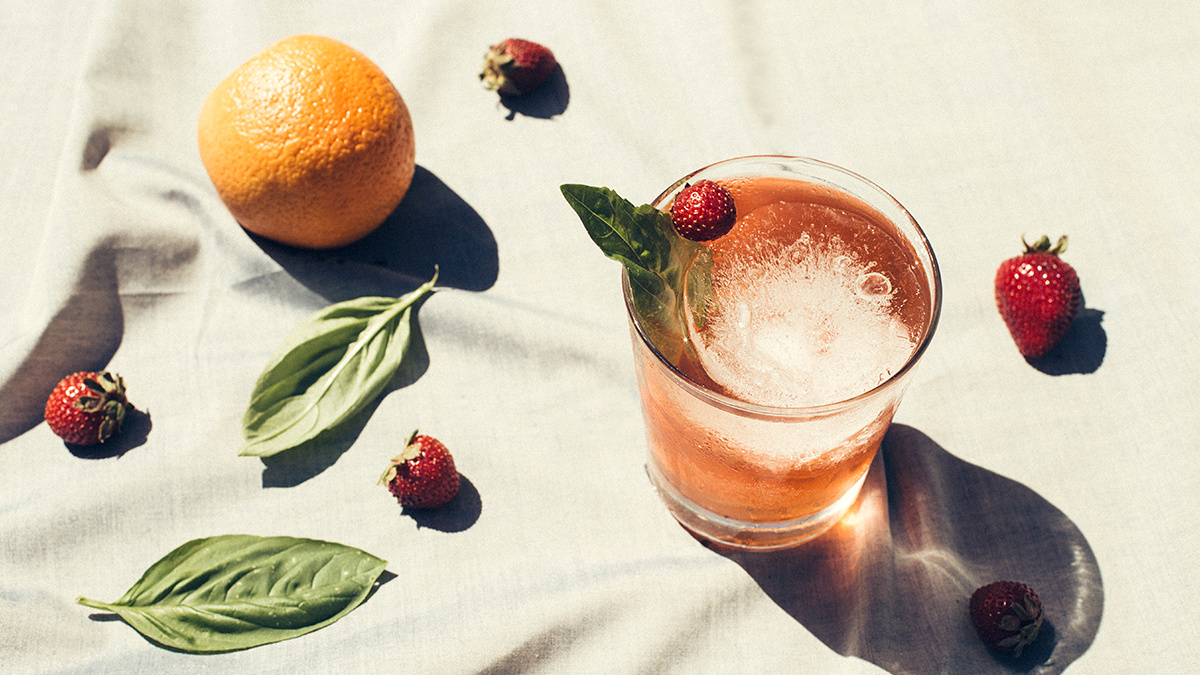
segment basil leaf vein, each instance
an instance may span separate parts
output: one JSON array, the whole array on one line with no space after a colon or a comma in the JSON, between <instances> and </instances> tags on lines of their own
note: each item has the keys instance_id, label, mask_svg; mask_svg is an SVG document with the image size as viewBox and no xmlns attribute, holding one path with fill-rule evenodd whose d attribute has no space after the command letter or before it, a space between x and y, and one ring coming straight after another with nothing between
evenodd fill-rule
<instances>
[{"instance_id":1,"label":"basil leaf vein","mask_svg":"<svg viewBox=\"0 0 1200 675\"><path fill-rule=\"evenodd\" d=\"M398 298L363 297L331 305L313 314L292 330L270 360L257 381L242 420L244 443L238 455L265 457L290 449L350 420L377 398L405 362L411 341L413 310L417 302L431 292L438 275L412 292Z\"/></svg>"},{"instance_id":2,"label":"basil leaf vein","mask_svg":"<svg viewBox=\"0 0 1200 675\"><path fill-rule=\"evenodd\" d=\"M386 561L358 549L333 542L290 537L262 537L251 535L222 535L189 541L155 562L121 598L109 604L80 596L78 604L115 613L141 634L162 645L190 652L213 652L239 650L297 637L334 623L361 604L384 569Z\"/></svg>"}]
</instances>

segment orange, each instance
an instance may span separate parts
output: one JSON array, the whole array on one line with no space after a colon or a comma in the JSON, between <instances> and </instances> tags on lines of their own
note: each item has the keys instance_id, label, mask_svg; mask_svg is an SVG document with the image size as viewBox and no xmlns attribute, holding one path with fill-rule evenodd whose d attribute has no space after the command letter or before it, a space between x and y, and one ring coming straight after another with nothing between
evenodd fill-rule
<instances>
[{"instance_id":1,"label":"orange","mask_svg":"<svg viewBox=\"0 0 1200 675\"><path fill-rule=\"evenodd\" d=\"M403 99L383 71L363 54L332 38L301 34L277 42L246 62L213 89L201 108L198 127L200 157L221 199L245 230L282 243L307 248L334 248L361 239L379 226L396 207L410 187L415 168L415 150L411 117Z\"/></svg>"}]
</instances>

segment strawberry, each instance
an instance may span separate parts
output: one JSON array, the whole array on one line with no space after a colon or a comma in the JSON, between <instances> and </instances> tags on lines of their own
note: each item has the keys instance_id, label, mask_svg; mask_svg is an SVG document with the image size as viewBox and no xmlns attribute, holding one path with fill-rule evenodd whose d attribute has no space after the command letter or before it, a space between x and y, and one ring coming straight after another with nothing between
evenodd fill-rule
<instances>
[{"instance_id":1,"label":"strawberry","mask_svg":"<svg viewBox=\"0 0 1200 675\"><path fill-rule=\"evenodd\" d=\"M995 276L995 297L998 309L1021 353L1028 358L1036 358L1046 354L1058 343L1071 325L1081 306L1082 298L1079 279L1074 269L1058 257L1066 249L1067 237L1063 235L1051 249L1049 238L1044 236L1031 245L1023 241L1025 253L1002 262Z\"/></svg>"},{"instance_id":2,"label":"strawberry","mask_svg":"<svg viewBox=\"0 0 1200 675\"><path fill-rule=\"evenodd\" d=\"M53 390L46 403L44 416L51 430L68 444L87 445L102 443L120 430L129 405L122 377L105 371L98 372L77 372L62 379Z\"/></svg>"},{"instance_id":3,"label":"strawberry","mask_svg":"<svg viewBox=\"0 0 1200 675\"><path fill-rule=\"evenodd\" d=\"M460 485L460 478L451 455L441 442L429 436L419 435L414 431L410 436L402 453L393 459L378 483L386 485L402 506L420 509L436 508L447 504L457 495Z\"/></svg>"},{"instance_id":4,"label":"strawberry","mask_svg":"<svg viewBox=\"0 0 1200 675\"><path fill-rule=\"evenodd\" d=\"M483 70L479 76L487 89L497 91L502 94L519 95L531 92L540 86L555 69L557 62L552 52L544 46L528 40L509 38L491 47L485 56Z\"/></svg>"},{"instance_id":5,"label":"strawberry","mask_svg":"<svg viewBox=\"0 0 1200 675\"><path fill-rule=\"evenodd\" d=\"M674 227L680 235L693 241L708 241L716 239L728 233L736 221L737 215L733 196L726 187L709 180L702 180L684 187L674 199L671 208L671 215Z\"/></svg>"},{"instance_id":6,"label":"strawberry","mask_svg":"<svg viewBox=\"0 0 1200 675\"><path fill-rule=\"evenodd\" d=\"M1041 601L1033 590L1024 584L1011 581L997 581L979 588L972 594L969 604L969 613L977 631L984 643L992 648L1019 656L1025 647L1037 639L1043 619L1043 609Z\"/></svg>"}]
</instances>

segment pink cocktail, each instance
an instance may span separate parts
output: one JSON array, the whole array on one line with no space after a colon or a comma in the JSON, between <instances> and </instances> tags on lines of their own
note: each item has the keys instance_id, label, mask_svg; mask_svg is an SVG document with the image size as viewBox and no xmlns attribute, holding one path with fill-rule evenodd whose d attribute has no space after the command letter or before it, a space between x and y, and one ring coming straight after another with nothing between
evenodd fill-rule
<instances>
[{"instance_id":1,"label":"pink cocktail","mask_svg":"<svg viewBox=\"0 0 1200 675\"><path fill-rule=\"evenodd\" d=\"M655 200L654 206L665 211L684 184L708 178L729 188L737 203L738 222L731 233L709 244L712 252L711 283L697 284L706 297L688 299L687 328L676 344L653 344L634 310L626 275L625 290L649 449L648 473L676 519L697 535L735 547L772 548L794 545L818 535L836 522L854 501L918 361L933 334L942 300L935 255L917 224L901 205L872 183L843 169L804 158L761 156L722 161L685 177Z\"/></svg>"}]
</instances>

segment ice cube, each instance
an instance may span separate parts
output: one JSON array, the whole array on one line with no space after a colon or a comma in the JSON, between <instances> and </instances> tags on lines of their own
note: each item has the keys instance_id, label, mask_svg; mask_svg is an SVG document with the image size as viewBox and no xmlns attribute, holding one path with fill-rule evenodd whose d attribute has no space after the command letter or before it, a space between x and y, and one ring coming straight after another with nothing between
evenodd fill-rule
<instances>
[{"instance_id":1,"label":"ice cube","mask_svg":"<svg viewBox=\"0 0 1200 675\"><path fill-rule=\"evenodd\" d=\"M766 242L724 259L713 270L712 299L702 329L691 335L700 361L710 377L735 397L752 403L782 407L809 406L842 401L875 387L902 366L914 347L908 330L892 310L893 283L838 236L822 236L820 231L795 238L791 243Z\"/></svg>"}]
</instances>

